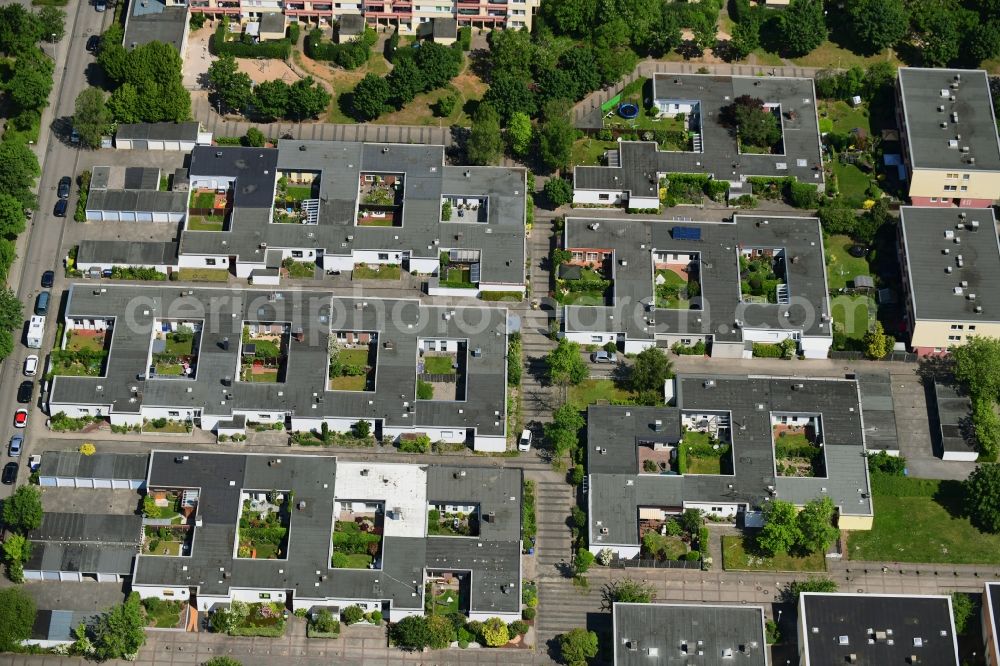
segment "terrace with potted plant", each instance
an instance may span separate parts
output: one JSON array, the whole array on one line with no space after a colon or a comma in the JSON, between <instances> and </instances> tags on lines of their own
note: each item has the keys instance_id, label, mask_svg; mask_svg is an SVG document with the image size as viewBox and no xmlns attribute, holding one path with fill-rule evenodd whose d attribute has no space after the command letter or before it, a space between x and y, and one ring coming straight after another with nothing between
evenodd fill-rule
<instances>
[{"instance_id":1,"label":"terrace with potted plant","mask_svg":"<svg viewBox=\"0 0 1000 666\"><path fill-rule=\"evenodd\" d=\"M479 280L479 262L480 258L478 250L453 250L449 251L442 251L439 256L439 286L450 288L475 288Z\"/></svg>"},{"instance_id":2,"label":"terrace with potted plant","mask_svg":"<svg viewBox=\"0 0 1000 666\"><path fill-rule=\"evenodd\" d=\"M404 182L402 174L391 174L367 172L361 172L359 179L359 202L357 216L357 226L384 226L389 227L402 226L402 209L404 193Z\"/></svg>"},{"instance_id":3,"label":"terrace with potted plant","mask_svg":"<svg viewBox=\"0 0 1000 666\"><path fill-rule=\"evenodd\" d=\"M330 360L328 389L338 391L375 391L375 373L378 345L378 334L373 332L339 331L331 334L329 344L329 352Z\"/></svg>"},{"instance_id":4,"label":"terrace with potted plant","mask_svg":"<svg viewBox=\"0 0 1000 666\"><path fill-rule=\"evenodd\" d=\"M269 383L284 382L286 369L290 333L288 324L266 324L252 323L243 326L241 345L240 381Z\"/></svg>"},{"instance_id":5,"label":"terrace with potted plant","mask_svg":"<svg viewBox=\"0 0 1000 666\"><path fill-rule=\"evenodd\" d=\"M484 224L488 222L489 212L489 201L488 196L442 195L441 216L441 222L476 223Z\"/></svg>"},{"instance_id":6,"label":"terrace with potted plant","mask_svg":"<svg viewBox=\"0 0 1000 666\"><path fill-rule=\"evenodd\" d=\"M52 362L51 367L53 375L72 376L99 376L103 374L104 364L107 358L111 337L110 330L76 329L71 329L66 332L66 337L62 349L54 349L51 358Z\"/></svg>"},{"instance_id":7,"label":"terrace with potted plant","mask_svg":"<svg viewBox=\"0 0 1000 666\"><path fill-rule=\"evenodd\" d=\"M576 305L585 306L589 305L604 306L611 303L613 282L611 269L612 255L611 251L599 251L578 249L569 251L561 262L553 261L558 264L556 283L556 297L563 305Z\"/></svg>"},{"instance_id":8,"label":"terrace with potted plant","mask_svg":"<svg viewBox=\"0 0 1000 666\"><path fill-rule=\"evenodd\" d=\"M744 303L787 303L790 298L785 278L786 272L784 251L780 249L742 248L739 259L741 296Z\"/></svg>"},{"instance_id":9,"label":"terrace with potted plant","mask_svg":"<svg viewBox=\"0 0 1000 666\"><path fill-rule=\"evenodd\" d=\"M277 181L274 202L274 211L272 219L274 223L307 224L318 224L320 178L317 172L297 172L278 172L281 174Z\"/></svg>"},{"instance_id":10,"label":"terrace with potted plant","mask_svg":"<svg viewBox=\"0 0 1000 666\"><path fill-rule=\"evenodd\" d=\"M242 499L237 540L237 558L254 559L287 559L288 537L290 518L291 493L273 490L268 492L260 491L245 491L240 495Z\"/></svg>"},{"instance_id":11,"label":"terrace with potted plant","mask_svg":"<svg viewBox=\"0 0 1000 666\"><path fill-rule=\"evenodd\" d=\"M332 551L331 564L332 568L363 569L381 568L381 552L384 529L384 504L380 502L364 501L336 500L334 529L332 535Z\"/></svg>"},{"instance_id":12,"label":"terrace with potted plant","mask_svg":"<svg viewBox=\"0 0 1000 666\"><path fill-rule=\"evenodd\" d=\"M229 191L221 193L213 189L198 188L191 191L186 227L188 231L221 231L225 230L231 203Z\"/></svg>"},{"instance_id":13,"label":"terrace with potted plant","mask_svg":"<svg viewBox=\"0 0 1000 666\"><path fill-rule=\"evenodd\" d=\"M428 513L427 532L428 536L451 536L474 537L479 536L480 530L479 506L474 504L466 505L457 505L441 502L436 502L428 504Z\"/></svg>"},{"instance_id":14,"label":"terrace with potted plant","mask_svg":"<svg viewBox=\"0 0 1000 666\"><path fill-rule=\"evenodd\" d=\"M462 340L418 340L417 377L417 398L421 400L460 400L464 398L465 392L467 343Z\"/></svg>"},{"instance_id":15,"label":"terrace with potted plant","mask_svg":"<svg viewBox=\"0 0 1000 666\"><path fill-rule=\"evenodd\" d=\"M154 324L150 360L150 376L194 379L196 375L201 326L200 322L156 320Z\"/></svg>"}]
</instances>

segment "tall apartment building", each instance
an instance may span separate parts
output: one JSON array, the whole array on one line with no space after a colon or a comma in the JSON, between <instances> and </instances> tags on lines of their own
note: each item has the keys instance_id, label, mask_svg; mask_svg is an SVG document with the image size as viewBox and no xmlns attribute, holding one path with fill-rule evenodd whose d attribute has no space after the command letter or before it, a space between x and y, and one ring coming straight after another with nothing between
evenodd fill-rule
<instances>
[{"instance_id":1,"label":"tall apartment building","mask_svg":"<svg viewBox=\"0 0 1000 666\"><path fill-rule=\"evenodd\" d=\"M191 11L217 17L229 16L244 19L257 19L269 13L283 13L292 20L322 23L332 23L347 15L363 15L370 26L398 27L401 34L414 34L421 24L429 23L434 19L455 19L459 27L531 29L533 13L539 4L538 0L363 0L344 2L325 0L191 0Z\"/></svg>"}]
</instances>

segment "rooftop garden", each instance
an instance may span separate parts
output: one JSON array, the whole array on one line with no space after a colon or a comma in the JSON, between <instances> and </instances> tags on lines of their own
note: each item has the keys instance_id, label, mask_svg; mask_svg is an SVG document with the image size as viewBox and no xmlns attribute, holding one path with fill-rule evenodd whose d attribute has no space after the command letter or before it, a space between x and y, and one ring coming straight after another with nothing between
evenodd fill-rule
<instances>
[{"instance_id":1,"label":"rooftop garden","mask_svg":"<svg viewBox=\"0 0 1000 666\"><path fill-rule=\"evenodd\" d=\"M72 329L66 332L66 343L64 349L54 349L51 356L51 371L52 375L71 376L101 376L107 355L106 345L110 340L110 332L79 329Z\"/></svg>"},{"instance_id":2,"label":"rooftop garden","mask_svg":"<svg viewBox=\"0 0 1000 666\"><path fill-rule=\"evenodd\" d=\"M468 593L463 579L450 574L446 574L425 582L425 614L430 616L439 615L449 617L459 614L464 614L468 608Z\"/></svg>"},{"instance_id":3,"label":"rooftop garden","mask_svg":"<svg viewBox=\"0 0 1000 666\"><path fill-rule=\"evenodd\" d=\"M677 471L681 474L716 475L733 473L731 446L722 442L715 436L707 432L696 431L683 428L682 440L677 449Z\"/></svg>"},{"instance_id":4,"label":"rooftop garden","mask_svg":"<svg viewBox=\"0 0 1000 666\"><path fill-rule=\"evenodd\" d=\"M740 281L741 295L744 302L753 303L778 303L778 297L779 285L785 284L784 275L784 258L779 254L772 255L760 254L752 258L741 252L739 261L740 267Z\"/></svg>"},{"instance_id":5,"label":"rooftop garden","mask_svg":"<svg viewBox=\"0 0 1000 666\"><path fill-rule=\"evenodd\" d=\"M143 499L143 514L145 518L153 520L169 520L171 524L181 524L184 520L183 512L193 513L196 507L197 497L190 497L186 499L180 491L164 490L147 492Z\"/></svg>"},{"instance_id":6,"label":"rooftop garden","mask_svg":"<svg viewBox=\"0 0 1000 666\"><path fill-rule=\"evenodd\" d=\"M795 477L825 477L825 461L823 449L818 443L815 426L787 425L777 424L772 427L774 444L776 472L778 476Z\"/></svg>"},{"instance_id":7,"label":"rooftop garden","mask_svg":"<svg viewBox=\"0 0 1000 666\"><path fill-rule=\"evenodd\" d=\"M357 216L357 224L363 226L402 226L401 208L403 203L403 175L393 174L361 173L359 183L359 204Z\"/></svg>"},{"instance_id":8,"label":"rooftop garden","mask_svg":"<svg viewBox=\"0 0 1000 666\"><path fill-rule=\"evenodd\" d=\"M224 231L228 207L228 193L218 193L213 190L196 189L191 192L187 221L187 230L192 231Z\"/></svg>"},{"instance_id":9,"label":"rooftop garden","mask_svg":"<svg viewBox=\"0 0 1000 666\"><path fill-rule=\"evenodd\" d=\"M289 336L286 325L244 325L242 335L240 381L269 383L284 382L285 376Z\"/></svg>"},{"instance_id":10,"label":"rooftop garden","mask_svg":"<svg viewBox=\"0 0 1000 666\"><path fill-rule=\"evenodd\" d=\"M242 494L243 499L239 523L237 557L248 559L287 559L288 532L290 517L291 494L273 490L269 492L250 491Z\"/></svg>"},{"instance_id":11,"label":"rooftop garden","mask_svg":"<svg viewBox=\"0 0 1000 666\"><path fill-rule=\"evenodd\" d=\"M417 360L417 399L424 400L457 400L464 391L464 370L463 366L465 349L464 343L460 343L458 351L438 351L426 348L428 341L421 341L420 353Z\"/></svg>"},{"instance_id":12,"label":"rooftop garden","mask_svg":"<svg viewBox=\"0 0 1000 666\"><path fill-rule=\"evenodd\" d=\"M272 219L274 223L290 223L294 224L311 223L316 223L315 215L319 208L314 204L319 194L319 180L316 173L296 173L293 177L286 173L278 172L282 173L277 182L274 203L274 211Z\"/></svg>"},{"instance_id":13,"label":"rooftop garden","mask_svg":"<svg viewBox=\"0 0 1000 666\"><path fill-rule=\"evenodd\" d=\"M742 95L720 110L720 119L723 124L727 125L736 136L740 153L761 154L779 154L783 153L782 131L779 106L766 106L762 100L748 95Z\"/></svg>"},{"instance_id":14,"label":"rooftop garden","mask_svg":"<svg viewBox=\"0 0 1000 666\"><path fill-rule=\"evenodd\" d=\"M331 562L332 568L361 569L376 568L381 554L382 536L382 513L375 511L364 513L356 513L348 511L341 511L341 516L335 522L332 536L333 552Z\"/></svg>"},{"instance_id":15,"label":"rooftop garden","mask_svg":"<svg viewBox=\"0 0 1000 666\"><path fill-rule=\"evenodd\" d=\"M429 536L478 536L480 531L478 507L466 507L468 511L448 511L445 504L434 504L428 510L428 523L427 532Z\"/></svg>"},{"instance_id":16,"label":"rooftop garden","mask_svg":"<svg viewBox=\"0 0 1000 666\"><path fill-rule=\"evenodd\" d=\"M563 305L594 305L603 306L608 304L612 285L610 277L610 271L594 264L584 265L568 264L564 263L559 265L558 276L556 280L557 288L557 298Z\"/></svg>"},{"instance_id":17,"label":"rooftop garden","mask_svg":"<svg viewBox=\"0 0 1000 666\"><path fill-rule=\"evenodd\" d=\"M401 277L401 267L397 264L371 264L360 263L354 265L352 276L353 280L369 279L390 280L399 280Z\"/></svg>"},{"instance_id":18,"label":"rooftop garden","mask_svg":"<svg viewBox=\"0 0 1000 666\"><path fill-rule=\"evenodd\" d=\"M191 543L194 531L188 526L163 526L145 525L142 550L143 554L158 556L187 556L191 554Z\"/></svg>"},{"instance_id":19,"label":"rooftop garden","mask_svg":"<svg viewBox=\"0 0 1000 666\"><path fill-rule=\"evenodd\" d=\"M329 389L341 391L375 391L375 369L377 353L377 333L365 334L350 333L348 337L331 336L330 343Z\"/></svg>"},{"instance_id":20,"label":"rooftop garden","mask_svg":"<svg viewBox=\"0 0 1000 666\"><path fill-rule=\"evenodd\" d=\"M673 268L657 268L654 277L656 307L670 309L689 309L691 305L691 299L700 295L700 285L697 279L697 274L688 270Z\"/></svg>"},{"instance_id":21,"label":"rooftop garden","mask_svg":"<svg viewBox=\"0 0 1000 666\"><path fill-rule=\"evenodd\" d=\"M441 221L446 222L486 223L488 219L488 199L484 197L454 196L442 196L441 213Z\"/></svg>"},{"instance_id":22,"label":"rooftop garden","mask_svg":"<svg viewBox=\"0 0 1000 666\"><path fill-rule=\"evenodd\" d=\"M194 378L196 371L199 326L190 322L176 323L157 320L153 323L155 331L152 345L151 366L151 375Z\"/></svg>"},{"instance_id":23,"label":"rooftop garden","mask_svg":"<svg viewBox=\"0 0 1000 666\"><path fill-rule=\"evenodd\" d=\"M476 284L472 282L471 275L471 264L464 262L452 261L449 252L445 251L440 253L439 282L439 286L451 288L475 288Z\"/></svg>"}]
</instances>

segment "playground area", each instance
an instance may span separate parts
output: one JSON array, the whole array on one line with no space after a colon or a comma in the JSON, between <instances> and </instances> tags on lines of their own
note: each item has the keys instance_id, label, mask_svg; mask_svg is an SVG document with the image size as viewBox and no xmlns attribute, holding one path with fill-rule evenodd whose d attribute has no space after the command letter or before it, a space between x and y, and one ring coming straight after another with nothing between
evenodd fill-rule
<instances>
[{"instance_id":1,"label":"playground area","mask_svg":"<svg viewBox=\"0 0 1000 666\"><path fill-rule=\"evenodd\" d=\"M209 51L209 41L217 26L214 21L207 21L201 29L190 31L183 67L183 83L186 88L194 90L205 87L208 69L217 58ZM280 79L290 84L302 78L285 61L278 59L258 59L236 58L239 70L248 74L255 84L269 80Z\"/></svg>"}]
</instances>

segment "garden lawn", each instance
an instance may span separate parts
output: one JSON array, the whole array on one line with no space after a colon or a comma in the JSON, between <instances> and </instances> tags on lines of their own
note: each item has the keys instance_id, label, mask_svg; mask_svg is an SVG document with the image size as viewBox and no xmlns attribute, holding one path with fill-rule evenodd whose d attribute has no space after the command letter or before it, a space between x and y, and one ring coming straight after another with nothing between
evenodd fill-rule
<instances>
[{"instance_id":1,"label":"garden lawn","mask_svg":"<svg viewBox=\"0 0 1000 666\"><path fill-rule=\"evenodd\" d=\"M804 557L800 557L787 554L779 554L772 557L764 557L747 551L746 546L751 537L737 536L722 536L723 568L727 570L768 571L808 571L817 572L826 570L825 556L823 552L817 552Z\"/></svg>"},{"instance_id":2,"label":"garden lawn","mask_svg":"<svg viewBox=\"0 0 1000 666\"><path fill-rule=\"evenodd\" d=\"M600 159L606 151L616 148L618 144L614 141L605 141L589 138L586 138L575 141L572 148L570 161L572 165L600 165Z\"/></svg>"},{"instance_id":3,"label":"garden lawn","mask_svg":"<svg viewBox=\"0 0 1000 666\"><path fill-rule=\"evenodd\" d=\"M348 566L343 568L354 569L368 569L373 560L371 556L367 554L361 554L354 553L346 555L348 563Z\"/></svg>"},{"instance_id":4,"label":"garden lawn","mask_svg":"<svg viewBox=\"0 0 1000 666\"><path fill-rule=\"evenodd\" d=\"M180 376L183 372L183 368L180 364L172 363L156 362L155 365L156 372L158 375L173 376Z\"/></svg>"},{"instance_id":5,"label":"garden lawn","mask_svg":"<svg viewBox=\"0 0 1000 666\"><path fill-rule=\"evenodd\" d=\"M365 349L339 349L337 358L341 361L342 365L349 366L357 366L364 367L368 365L369 350Z\"/></svg>"},{"instance_id":6,"label":"garden lawn","mask_svg":"<svg viewBox=\"0 0 1000 666\"><path fill-rule=\"evenodd\" d=\"M187 434L187 430L184 423L176 421L168 421L164 427L160 428L155 427L151 422L147 421L142 427L142 432L155 432L181 434Z\"/></svg>"},{"instance_id":7,"label":"garden lawn","mask_svg":"<svg viewBox=\"0 0 1000 666\"><path fill-rule=\"evenodd\" d=\"M169 355L180 356L189 356L193 353L194 343L194 338L193 334L179 341L174 339L171 333L167 333L165 349L165 353Z\"/></svg>"},{"instance_id":8,"label":"garden lawn","mask_svg":"<svg viewBox=\"0 0 1000 666\"><path fill-rule=\"evenodd\" d=\"M220 216L188 215L187 228L190 231L222 231L224 227L224 219Z\"/></svg>"},{"instance_id":9,"label":"garden lawn","mask_svg":"<svg viewBox=\"0 0 1000 666\"><path fill-rule=\"evenodd\" d=\"M838 160L833 160L832 165L833 173L837 176L837 180L840 196L849 200L863 200L867 197L866 192L870 183L870 177L862 171L855 165L847 163L842 163Z\"/></svg>"},{"instance_id":10,"label":"garden lawn","mask_svg":"<svg viewBox=\"0 0 1000 666\"><path fill-rule=\"evenodd\" d=\"M674 309L690 309L690 301L682 298L678 295L668 296L661 295L660 287L669 287L673 286L677 287L678 292L686 287L687 281L671 269L659 269L655 272L657 276L662 276L664 280L663 284L657 284L656 299L656 306L659 308Z\"/></svg>"},{"instance_id":11,"label":"garden lawn","mask_svg":"<svg viewBox=\"0 0 1000 666\"><path fill-rule=\"evenodd\" d=\"M190 204L192 208L201 209L208 209L214 207L215 199L215 194L211 192L200 192L193 196Z\"/></svg>"},{"instance_id":12,"label":"garden lawn","mask_svg":"<svg viewBox=\"0 0 1000 666\"><path fill-rule=\"evenodd\" d=\"M580 411L586 410L588 405L593 404L600 400L609 401L629 401L635 398L630 391L620 388L611 379L587 379L579 384L569 387L568 402Z\"/></svg>"},{"instance_id":13,"label":"garden lawn","mask_svg":"<svg viewBox=\"0 0 1000 666\"><path fill-rule=\"evenodd\" d=\"M862 129L871 137L870 111L865 103L858 107L853 107L847 102L841 100L831 101L825 100L820 102L819 111L832 121L832 130L841 134L847 134L856 128ZM820 121L825 120L821 116Z\"/></svg>"},{"instance_id":14,"label":"garden lawn","mask_svg":"<svg viewBox=\"0 0 1000 666\"><path fill-rule=\"evenodd\" d=\"M449 355L442 357L425 357L424 362L424 372L430 374L455 374L456 370L452 366L453 360Z\"/></svg>"},{"instance_id":15,"label":"garden lawn","mask_svg":"<svg viewBox=\"0 0 1000 666\"><path fill-rule=\"evenodd\" d=\"M470 276L472 272L468 269L456 268L448 268L446 278L449 283L464 283L471 284Z\"/></svg>"},{"instance_id":16,"label":"garden lawn","mask_svg":"<svg viewBox=\"0 0 1000 666\"><path fill-rule=\"evenodd\" d=\"M179 270L179 280L184 281L226 282L229 280L229 271L225 269L197 268L184 268Z\"/></svg>"},{"instance_id":17,"label":"garden lawn","mask_svg":"<svg viewBox=\"0 0 1000 666\"><path fill-rule=\"evenodd\" d=\"M158 604L153 604L153 609L145 608L146 620L146 625L150 627L167 628L173 628L180 624L182 607L182 602L162 602Z\"/></svg>"},{"instance_id":18,"label":"garden lawn","mask_svg":"<svg viewBox=\"0 0 1000 666\"><path fill-rule=\"evenodd\" d=\"M295 279L309 279L315 277L316 267L314 263L310 262L295 262L293 261L284 266L288 272L288 277Z\"/></svg>"},{"instance_id":19,"label":"garden lawn","mask_svg":"<svg viewBox=\"0 0 1000 666\"><path fill-rule=\"evenodd\" d=\"M313 190L311 186L294 186L290 185L286 187L286 198L291 200L300 201L312 198L312 194Z\"/></svg>"},{"instance_id":20,"label":"garden lawn","mask_svg":"<svg viewBox=\"0 0 1000 666\"><path fill-rule=\"evenodd\" d=\"M831 235L824 244L827 254L827 269L829 289L835 291L845 287L858 275L870 276L870 270L866 258L855 258L848 252L849 248L856 244L851 238L845 235Z\"/></svg>"},{"instance_id":21,"label":"garden lawn","mask_svg":"<svg viewBox=\"0 0 1000 666\"><path fill-rule=\"evenodd\" d=\"M669 560L678 560L689 550L687 546L681 538L677 536L664 535L654 532L648 532L644 536L642 540L644 546L651 546L649 554L656 556L658 559Z\"/></svg>"},{"instance_id":22,"label":"garden lawn","mask_svg":"<svg viewBox=\"0 0 1000 666\"><path fill-rule=\"evenodd\" d=\"M329 380L329 386L330 390L350 391L364 391L366 384L366 375L359 375L357 376L343 376L335 377Z\"/></svg>"},{"instance_id":23,"label":"garden lawn","mask_svg":"<svg viewBox=\"0 0 1000 666\"><path fill-rule=\"evenodd\" d=\"M848 554L851 560L868 560L960 564L983 564L1000 565L1000 535L979 532L963 515L963 492L960 482L897 477L881 478L872 478L873 503L876 508L873 530L865 532L851 532L848 541Z\"/></svg>"},{"instance_id":24,"label":"garden lawn","mask_svg":"<svg viewBox=\"0 0 1000 666\"><path fill-rule=\"evenodd\" d=\"M67 351L76 351L89 350L98 352L103 351L104 347L103 341L104 336L83 335L75 334L71 331L68 335L68 339L66 347Z\"/></svg>"},{"instance_id":25,"label":"garden lawn","mask_svg":"<svg viewBox=\"0 0 1000 666\"><path fill-rule=\"evenodd\" d=\"M443 591L439 594L433 596L430 610L432 614L439 615L450 616L451 614L460 612L459 603L459 591L449 589Z\"/></svg>"},{"instance_id":26,"label":"garden lawn","mask_svg":"<svg viewBox=\"0 0 1000 666\"><path fill-rule=\"evenodd\" d=\"M276 383L278 380L278 375L279 373L277 369L267 369L262 372L252 373L254 372L249 372L245 375L246 379L243 380L253 383Z\"/></svg>"},{"instance_id":27,"label":"garden lawn","mask_svg":"<svg viewBox=\"0 0 1000 666\"><path fill-rule=\"evenodd\" d=\"M396 265L381 264L373 268L365 265L355 264L352 274L352 279L371 279L398 280L401 276L401 271L400 266Z\"/></svg>"},{"instance_id":28,"label":"garden lawn","mask_svg":"<svg viewBox=\"0 0 1000 666\"><path fill-rule=\"evenodd\" d=\"M835 327L839 324L843 327L845 338L862 341L867 332L869 323L868 315L869 311L868 306L869 296L854 296L840 295L833 298L831 305L832 316Z\"/></svg>"},{"instance_id":29,"label":"garden lawn","mask_svg":"<svg viewBox=\"0 0 1000 666\"><path fill-rule=\"evenodd\" d=\"M856 65L864 68L876 62L888 60L897 66L903 65L891 49L885 49L881 53L866 57L857 54L828 40L808 54L801 57L790 59L794 64L803 67L830 68L846 69Z\"/></svg>"}]
</instances>

